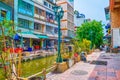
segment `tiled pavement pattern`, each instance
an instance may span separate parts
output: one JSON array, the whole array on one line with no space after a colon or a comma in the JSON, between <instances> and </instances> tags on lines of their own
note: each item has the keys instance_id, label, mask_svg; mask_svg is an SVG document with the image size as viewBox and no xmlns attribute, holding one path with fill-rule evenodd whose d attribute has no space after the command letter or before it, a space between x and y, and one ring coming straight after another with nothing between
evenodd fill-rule
<instances>
[{"instance_id":1,"label":"tiled pavement pattern","mask_svg":"<svg viewBox=\"0 0 120 80\"><path fill-rule=\"evenodd\" d=\"M72 67L63 73L59 74L55 74L51 73L47 74L47 79L45 80L120 80L120 54L116 54L101 52L94 52L93 54L89 55L88 54L87 60L90 61L94 60L107 61L107 66L103 65L97 65L88 63L80 62L77 63Z\"/></svg>"}]
</instances>

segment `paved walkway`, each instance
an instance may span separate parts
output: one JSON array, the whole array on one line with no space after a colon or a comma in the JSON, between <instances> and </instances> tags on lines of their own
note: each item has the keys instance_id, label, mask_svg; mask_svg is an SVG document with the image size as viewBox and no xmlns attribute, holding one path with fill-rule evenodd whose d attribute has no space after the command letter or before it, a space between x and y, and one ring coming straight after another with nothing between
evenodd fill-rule
<instances>
[{"instance_id":1,"label":"paved walkway","mask_svg":"<svg viewBox=\"0 0 120 80\"><path fill-rule=\"evenodd\" d=\"M47 74L47 79L45 80L120 80L120 54L114 54L102 52L94 52L93 54L89 55L88 54L87 60L90 61L90 63L79 62L77 63L69 69L63 73L57 74L55 74L51 73ZM101 65L91 64L91 61L92 61L95 60L104 61L103 64L105 65ZM106 66L105 64L105 60L107 64Z\"/></svg>"}]
</instances>

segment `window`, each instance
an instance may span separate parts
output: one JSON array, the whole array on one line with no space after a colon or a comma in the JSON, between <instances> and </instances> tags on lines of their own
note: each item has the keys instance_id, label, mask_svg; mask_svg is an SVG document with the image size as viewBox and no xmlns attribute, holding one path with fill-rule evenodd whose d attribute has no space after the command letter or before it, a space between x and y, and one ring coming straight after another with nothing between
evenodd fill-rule
<instances>
[{"instance_id":1,"label":"window","mask_svg":"<svg viewBox=\"0 0 120 80\"><path fill-rule=\"evenodd\" d=\"M49 3L49 8L51 8L51 5Z\"/></svg>"},{"instance_id":2,"label":"window","mask_svg":"<svg viewBox=\"0 0 120 80\"><path fill-rule=\"evenodd\" d=\"M34 25L34 29L37 30L41 30L42 24L36 23Z\"/></svg>"},{"instance_id":3,"label":"window","mask_svg":"<svg viewBox=\"0 0 120 80\"><path fill-rule=\"evenodd\" d=\"M54 17L53 14L46 12L46 17L48 22L53 22Z\"/></svg>"},{"instance_id":4,"label":"window","mask_svg":"<svg viewBox=\"0 0 120 80\"><path fill-rule=\"evenodd\" d=\"M38 14L38 9L39 8L35 7L35 13Z\"/></svg>"},{"instance_id":5,"label":"window","mask_svg":"<svg viewBox=\"0 0 120 80\"><path fill-rule=\"evenodd\" d=\"M58 28L54 28L54 33L58 34L56 33L58 33Z\"/></svg>"},{"instance_id":6,"label":"window","mask_svg":"<svg viewBox=\"0 0 120 80\"><path fill-rule=\"evenodd\" d=\"M7 11L3 10L1 10L1 17L4 17L5 18L7 14Z\"/></svg>"},{"instance_id":7,"label":"window","mask_svg":"<svg viewBox=\"0 0 120 80\"><path fill-rule=\"evenodd\" d=\"M48 7L48 3L44 1L44 5Z\"/></svg>"},{"instance_id":8,"label":"window","mask_svg":"<svg viewBox=\"0 0 120 80\"><path fill-rule=\"evenodd\" d=\"M19 8L19 12L32 16L33 14L33 6L32 5L21 0L19 0L19 5L18 3Z\"/></svg>"},{"instance_id":9,"label":"window","mask_svg":"<svg viewBox=\"0 0 120 80\"><path fill-rule=\"evenodd\" d=\"M18 19L19 23L19 26L24 28L28 28L29 30L30 22L30 21L22 19Z\"/></svg>"},{"instance_id":10,"label":"window","mask_svg":"<svg viewBox=\"0 0 120 80\"><path fill-rule=\"evenodd\" d=\"M52 32L52 27L50 26L46 26L46 33L51 34Z\"/></svg>"},{"instance_id":11,"label":"window","mask_svg":"<svg viewBox=\"0 0 120 80\"><path fill-rule=\"evenodd\" d=\"M52 6L53 11L54 10L54 6Z\"/></svg>"}]
</instances>

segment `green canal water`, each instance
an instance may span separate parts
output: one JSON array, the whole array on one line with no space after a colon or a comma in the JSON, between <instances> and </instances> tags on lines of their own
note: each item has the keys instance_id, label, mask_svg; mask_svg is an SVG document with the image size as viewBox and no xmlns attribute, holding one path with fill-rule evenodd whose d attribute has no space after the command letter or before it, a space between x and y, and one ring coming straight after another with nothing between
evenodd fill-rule
<instances>
[{"instance_id":1,"label":"green canal water","mask_svg":"<svg viewBox=\"0 0 120 80\"><path fill-rule=\"evenodd\" d=\"M27 77L34 74L43 70L43 68L47 68L51 67L56 60L56 56L54 56L56 55L52 56L41 58L36 59L24 62L22 62L21 67L21 74L22 72L21 77ZM0 80L4 80L3 74L3 70L1 67L0 69Z\"/></svg>"}]
</instances>

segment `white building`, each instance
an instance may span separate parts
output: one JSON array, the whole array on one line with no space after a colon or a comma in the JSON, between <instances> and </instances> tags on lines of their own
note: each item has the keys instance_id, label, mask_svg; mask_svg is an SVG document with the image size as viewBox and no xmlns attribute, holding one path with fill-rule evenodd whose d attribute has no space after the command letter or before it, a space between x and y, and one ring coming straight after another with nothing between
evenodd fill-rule
<instances>
[{"instance_id":1,"label":"white building","mask_svg":"<svg viewBox=\"0 0 120 80\"><path fill-rule=\"evenodd\" d=\"M61 21L61 27L66 28L68 29L63 31L62 32L62 36L64 36L66 38L73 38L74 36L74 4L73 6L74 2L73 0L57 0L57 5L62 7L64 11L64 15L62 20Z\"/></svg>"},{"instance_id":2,"label":"white building","mask_svg":"<svg viewBox=\"0 0 120 80\"><path fill-rule=\"evenodd\" d=\"M76 28L80 26L81 26L81 23L82 25L85 21L85 15L84 14L80 14L79 12L75 10L74 13L74 20L75 30L76 32Z\"/></svg>"}]
</instances>

